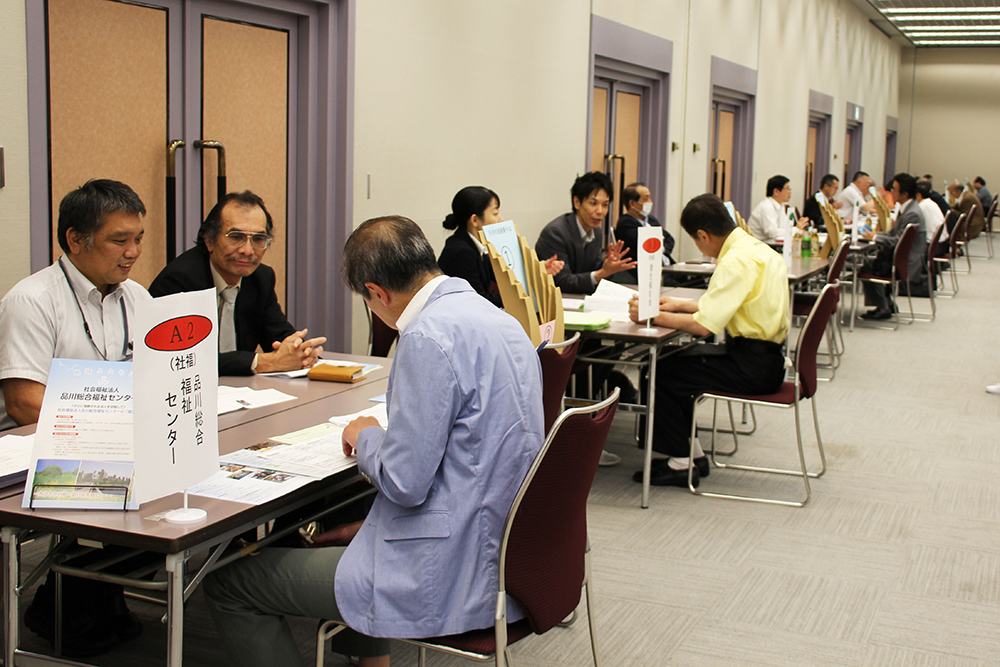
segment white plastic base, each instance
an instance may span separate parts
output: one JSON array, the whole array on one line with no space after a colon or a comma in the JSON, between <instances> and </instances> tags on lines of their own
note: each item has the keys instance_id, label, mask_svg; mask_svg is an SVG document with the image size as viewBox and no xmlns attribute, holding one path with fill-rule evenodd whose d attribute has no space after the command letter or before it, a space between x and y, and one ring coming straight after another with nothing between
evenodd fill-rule
<instances>
[{"instance_id":1,"label":"white plastic base","mask_svg":"<svg viewBox=\"0 0 1000 667\"><path fill-rule=\"evenodd\" d=\"M659 329L652 327L643 327L638 329L638 333L652 335L660 333Z\"/></svg>"},{"instance_id":2,"label":"white plastic base","mask_svg":"<svg viewBox=\"0 0 1000 667\"><path fill-rule=\"evenodd\" d=\"M179 508L167 512L164 516L164 520L169 523L178 524L190 524L199 522L207 519L207 512L199 508Z\"/></svg>"}]
</instances>

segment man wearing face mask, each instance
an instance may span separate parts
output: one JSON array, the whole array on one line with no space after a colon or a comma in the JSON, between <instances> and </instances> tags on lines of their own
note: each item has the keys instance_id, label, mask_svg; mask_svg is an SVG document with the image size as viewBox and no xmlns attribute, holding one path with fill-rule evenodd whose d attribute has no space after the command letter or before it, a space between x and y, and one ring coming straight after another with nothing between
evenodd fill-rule
<instances>
[{"instance_id":1,"label":"man wearing face mask","mask_svg":"<svg viewBox=\"0 0 1000 667\"><path fill-rule=\"evenodd\" d=\"M637 246L638 228L648 226L658 227L662 228L664 254L663 259L664 267L674 263L671 253L676 242L672 236L651 213L653 204L650 191L646 185L640 182L629 184L624 190L623 199L626 211L619 219L615 228L615 236L625 247L623 257L634 261L637 256L634 250ZM628 275L632 282L638 282L638 269L632 269L622 273Z\"/></svg>"},{"instance_id":2,"label":"man wearing face mask","mask_svg":"<svg viewBox=\"0 0 1000 667\"><path fill-rule=\"evenodd\" d=\"M326 337L306 339L307 329L296 331L282 312L275 290L276 279L274 270L260 262L273 238L273 220L260 197L250 191L226 194L214 207L200 228L196 246L179 256L160 272L148 290L155 297L216 287L219 308L219 376L244 376L256 373L297 370L314 366Z\"/></svg>"}]
</instances>

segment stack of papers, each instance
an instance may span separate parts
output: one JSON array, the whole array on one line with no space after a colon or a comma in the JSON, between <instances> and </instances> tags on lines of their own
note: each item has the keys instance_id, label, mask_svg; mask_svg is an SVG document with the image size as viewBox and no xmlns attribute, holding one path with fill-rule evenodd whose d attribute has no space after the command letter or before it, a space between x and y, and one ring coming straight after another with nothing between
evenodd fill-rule
<instances>
[{"instance_id":1,"label":"stack of papers","mask_svg":"<svg viewBox=\"0 0 1000 667\"><path fill-rule=\"evenodd\" d=\"M628 302L635 294L634 290L609 280L602 280L598 284L594 294L585 297L583 310L588 313L603 313L609 315L612 321L628 322Z\"/></svg>"},{"instance_id":2,"label":"stack of papers","mask_svg":"<svg viewBox=\"0 0 1000 667\"><path fill-rule=\"evenodd\" d=\"M236 387L219 385L218 392L218 407L217 414L220 415L242 409L252 409L296 399L294 395L284 393L272 388L259 390L254 390L248 387Z\"/></svg>"},{"instance_id":3,"label":"stack of papers","mask_svg":"<svg viewBox=\"0 0 1000 667\"><path fill-rule=\"evenodd\" d=\"M358 412L340 416L334 416L329 419L330 424L334 425L342 429L344 427L356 418L365 416L374 417L383 428L387 428L387 404L382 402L377 405Z\"/></svg>"},{"instance_id":4,"label":"stack of papers","mask_svg":"<svg viewBox=\"0 0 1000 667\"><path fill-rule=\"evenodd\" d=\"M612 316L607 313L592 312L588 313L576 312L566 312L564 315L564 325L566 329L583 330L598 330L608 326L611 322Z\"/></svg>"},{"instance_id":5,"label":"stack of papers","mask_svg":"<svg viewBox=\"0 0 1000 667\"><path fill-rule=\"evenodd\" d=\"M16 435L0 436L0 487L15 484L23 484L26 478L27 470L31 463L34 434L22 436Z\"/></svg>"}]
</instances>

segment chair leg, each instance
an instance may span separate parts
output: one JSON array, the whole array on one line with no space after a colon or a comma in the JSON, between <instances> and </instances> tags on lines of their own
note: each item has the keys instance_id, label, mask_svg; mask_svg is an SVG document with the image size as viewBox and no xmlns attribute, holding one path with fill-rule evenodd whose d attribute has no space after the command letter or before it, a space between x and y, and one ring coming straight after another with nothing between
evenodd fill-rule
<instances>
[{"instance_id":1,"label":"chair leg","mask_svg":"<svg viewBox=\"0 0 1000 667\"><path fill-rule=\"evenodd\" d=\"M797 444L801 467L802 475L805 491L805 496L801 503L793 505L800 507L805 505L810 498L811 492L809 482L809 474L807 468L802 441L800 413L799 405L801 401L796 401L794 408Z\"/></svg>"},{"instance_id":2,"label":"chair leg","mask_svg":"<svg viewBox=\"0 0 1000 667\"><path fill-rule=\"evenodd\" d=\"M421 645L418 649L418 667L425 667L426 663L426 648Z\"/></svg>"},{"instance_id":3,"label":"chair leg","mask_svg":"<svg viewBox=\"0 0 1000 667\"><path fill-rule=\"evenodd\" d=\"M334 621L326 621L319 624L317 632L316 667L323 667L325 659L325 648L327 640L345 629L345 626Z\"/></svg>"},{"instance_id":4,"label":"chair leg","mask_svg":"<svg viewBox=\"0 0 1000 667\"><path fill-rule=\"evenodd\" d=\"M821 469L817 472L811 473L807 473L808 476L815 478L821 477L826 471L826 463L825 450L822 441L820 430L816 400L815 395L809 399L811 404L818 449L821 461Z\"/></svg>"},{"instance_id":5,"label":"chair leg","mask_svg":"<svg viewBox=\"0 0 1000 667\"><path fill-rule=\"evenodd\" d=\"M590 635L593 658L595 667L600 667L600 660L597 636L594 599L593 598L593 588L590 574L591 570L590 552L588 550L585 554L585 563L586 579L584 583Z\"/></svg>"}]
</instances>

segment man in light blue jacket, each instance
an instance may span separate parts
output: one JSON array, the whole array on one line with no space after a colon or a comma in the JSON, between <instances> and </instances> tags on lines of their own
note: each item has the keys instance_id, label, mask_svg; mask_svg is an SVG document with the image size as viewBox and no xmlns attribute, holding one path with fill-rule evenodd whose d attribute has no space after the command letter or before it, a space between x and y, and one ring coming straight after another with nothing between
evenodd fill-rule
<instances>
[{"instance_id":1,"label":"man in light blue jacket","mask_svg":"<svg viewBox=\"0 0 1000 667\"><path fill-rule=\"evenodd\" d=\"M432 249L417 224L396 216L369 220L354 231L344 250L344 274L348 284L378 316L401 332L387 393L388 428L384 430L371 418L356 419L344 430L344 451L357 456L359 470L379 490L372 509L347 548L273 549L220 570L206 582L206 593L235 665L301 665L301 661L284 615L339 619L367 637L419 638L452 634L493 626L498 580L499 549L504 522L518 488L544 440L540 366L534 349L519 323L474 292L465 280L441 276ZM388 665L386 640L361 640L356 651L364 657L361 665ZM508 599L508 622L524 617L517 605Z\"/></svg>"}]
</instances>

